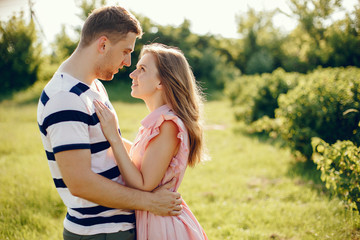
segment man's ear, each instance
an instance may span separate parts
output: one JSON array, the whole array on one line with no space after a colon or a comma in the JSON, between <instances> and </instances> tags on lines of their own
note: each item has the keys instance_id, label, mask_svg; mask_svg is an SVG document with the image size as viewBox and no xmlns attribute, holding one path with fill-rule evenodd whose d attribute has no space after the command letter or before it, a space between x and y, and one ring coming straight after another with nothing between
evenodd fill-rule
<instances>
[{"instance_id":1,"label":"man's ear","mask_svg":"<svg viewBox=\"0 0 360 240\"><path fill-rule=\"evenodd\" d=\"M108 38L106 36L102 36L98 38L97 43L97 51L100 53L105 53L108 46L109 42Z\"/></svg>"}]
</instances>

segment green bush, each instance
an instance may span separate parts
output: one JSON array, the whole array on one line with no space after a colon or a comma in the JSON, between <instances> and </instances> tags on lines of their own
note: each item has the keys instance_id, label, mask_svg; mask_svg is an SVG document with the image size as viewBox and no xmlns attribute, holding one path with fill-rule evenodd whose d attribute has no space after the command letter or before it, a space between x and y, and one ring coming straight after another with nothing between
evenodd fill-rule
<instances>
[{"instance_id":1,"label":"green bush","mask_svg":"<svg viewBox=\"0 0 360 240\"><path fill-rule=\"evenodd\" d=\"M334 144L330 145L320 138L312 138L312 145L314 153L314 161L317 165L317 167L321 172L321 180L325 182L327 188L331 190L343 199L350 204L355 203L358 211L360 211L360 161L359 163L360 155L360 148L356 146L350 141L338 141Z\"/></svg>"},{"instance_id":2,"label":"green bush","mask_svg":"<svg viewBox=\"0 0 360 240\"><path fill-rule=\"evenodd\" d=\"M263 134L275 139L279 137L279 130L281 127L281 122L278 120L280 119L272 118L267 117L269 116L265 116L253 122L246 127L247 132L251 134Z\"/></svg>"},{"instance_id":3,"label":"green bush","mask_svg":"<svg viewBox=\"0 0 360 240\"><path fill-rule=\"evenodd\" d=\"M240 71L230 63L227 63L225 57L215 50L216 49L208 48L203 50L200 57L189 54L189 58L190 57L197 63L193 65L194 69L194 72L197 76L197 80L201 82L204 86L205 90L214 90L218 89L223 90L226 82L240 76Z\"/></svg>"},{"instance_id":4,"label":"green bush","mask_svg":"<svg viewBox=\"0 0 360 240\"><path fill-rule=\"evenodd\" d=\"M273 56L269 53L270 52L265 50L261 50L251 55L245 69L246 74L266 73L267 73L271 72L274 68L274 61Z\"/></svg>"},{"instance_id":5,"label":"green bush","mask_svg":"<svg viewBox=\"0 0 360 240\"><path fill-rule=\"evenodd\" d=\"M299 152L309 160L312 154L311 137L318 137L331 144L335 143L338 140L352 140L356 145L360 145L360 136L358 122L360 121L358 110L360 106L360 69L352 67L345 69L341 68L325 69L320 69L309 74L300 82L298 86L279 97L279 107L276 111L276 117L281 122L280 133L281 137L287 141L294 153Z\"/></svg>"},{"instance_id":6,"label":"green bush","mask_svg":"<svg viewBox=\"0 0 360 240\"><path fill-rule=\"evenodd\" d=\"M0 22L0 69L2 81L2 86L0 89L0 93L5 93L25 88L33 84L37 80L41 62L41 49L37 42L36 30L33 21L26 23L21 12L20 16L14 16L7 22Z\"/></svg>"},{"instance_id":7,"label":"green bush","mask_svg":"<svg viewBox=\"0 0 360 240\"><path fill-rule=\"evenodd\" d=\"M247 124L255 121L267 115L270 118L274 118L275 114L275 109L278 108L278 99L279 95L287 92L296 86L301 75L297 73L286 73L283 69L279 68L272 73L265 73L261 75L245 76L247 75L242 76L236 80L227 84L226 88L227 94L229 97L235 110L235 116L237 120L244 120Z\"/></svg>"}]
</instances>

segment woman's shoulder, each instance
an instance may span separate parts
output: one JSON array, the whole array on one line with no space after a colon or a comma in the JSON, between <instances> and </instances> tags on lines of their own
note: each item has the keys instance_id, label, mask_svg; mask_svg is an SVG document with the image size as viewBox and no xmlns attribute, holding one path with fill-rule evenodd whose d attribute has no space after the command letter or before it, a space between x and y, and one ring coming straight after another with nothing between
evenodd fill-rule
<instances>
[{"instance_id":1,"label":"woman's shoulder","mask_svg":"<svg viewBox=\"0 0 360 240\"><path fill-rule=\"evenodd\" d=\"M166 111L162 112L162 113L157 119L154 126L155 128L159 127L165 123L168 123L165 125L175 125L180 129L178 130L184 131L186 130L185 126L182 120L177 116L173 110L169 109Z\"/></svg>"}]
</instances>

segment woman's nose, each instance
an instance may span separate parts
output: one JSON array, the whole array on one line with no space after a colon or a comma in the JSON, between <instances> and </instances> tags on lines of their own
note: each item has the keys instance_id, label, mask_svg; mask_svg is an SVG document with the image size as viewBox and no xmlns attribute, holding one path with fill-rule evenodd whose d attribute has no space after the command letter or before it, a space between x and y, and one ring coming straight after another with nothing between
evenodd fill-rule
<instances>
[{"instance_id":1,"label":"woman's nose","mask_svg":"<svg viewBox=\"0 0 360 240\"><path fill-rule=\"evenodd\" d=\"M136 68L134 71L129 74L129 77L132 79L136 78L135 77Z\"/></svg>"}]
</instances>

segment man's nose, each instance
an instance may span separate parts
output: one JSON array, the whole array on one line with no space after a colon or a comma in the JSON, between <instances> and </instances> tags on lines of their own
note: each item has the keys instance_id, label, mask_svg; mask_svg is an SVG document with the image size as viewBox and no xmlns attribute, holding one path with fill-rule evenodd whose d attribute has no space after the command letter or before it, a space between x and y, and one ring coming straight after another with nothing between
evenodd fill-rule
<instances>
[{"instance_id":1,"label":"man's nose","mask_svg":"<svg viewBox=\"0 0 360 240\"><path fill-rule=\"evenodd\" d=\"M124 66L130 67L131 65L131 55L127 55L124 60L123 63Z\"/></svg>"}]
</instances>

